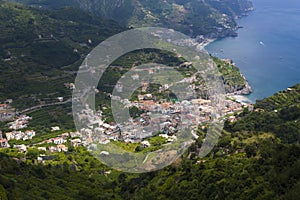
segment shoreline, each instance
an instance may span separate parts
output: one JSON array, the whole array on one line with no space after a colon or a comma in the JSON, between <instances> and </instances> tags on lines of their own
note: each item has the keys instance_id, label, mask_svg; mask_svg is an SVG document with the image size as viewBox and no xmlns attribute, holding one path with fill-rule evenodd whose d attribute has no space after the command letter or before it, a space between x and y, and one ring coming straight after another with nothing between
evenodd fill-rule
<instances>
[{"instance_id":1,"label":"shoreline","mask_svg":"<svg viewBox=\"0 0 300 200\"><path fill-rule=\"evenodd\" d=\"M240 70L240 76L241 75L245 82L245 84L243 88L239 90L235 91L231 93L226 93L227 96L231 97L237 101L241 103L253 104L254 102L250 100L247 96L253 93L253 89L249 83L247 79L242 73ZM205 48L206 47L210 44L216 41L221 40L225 38L231 37L234 37L232 36L228 35L226 37L218 38L206 38L203 36L200 36L200 38L202 37L203 40L201 41L199 45L199 49L202 50L207 51L208 54L211 55ZM254 10L255 10L253 5L247 10L245 10L245 13L239 16L236 16L236 19L241 19L239 18L247 17L249 12L251 12ZM235 32L236 31L241 28L245 28L237 24L235 28ZM236 32L236 36L233 36L238 38L238 34ZM234 64L239 70L241 69L240 68ZM216 56L217 58L221 59L223 59L217 56Z\"/></svg>"},{"instance_id":2,"label":"shoreline","mask_svg":"<svg viewBox=\"0 0 300 200\"><path fill-rule=\"evenodd\" d=\"M249 83L246 77L240 71L240 73L242 77L245 81L245 85L242 89L235 91L231 93L227 93L226 95L231 97L235 99L237 101L241 103L245 103L249 104L249 103L253 104L253 101L252 101L246 96L249 95L252 93L253 93L253 89ZM204 39L204 41L200 43L201 47L201 50L205 50L205 47L214 42L221 39ZM235 65L237 67L240 69L239 67ZM220 59L222 58L217 57ZM210 54L209 51L208 53Z\"/></svg>"},{"instance_id":3,"label":"shoreline","mask_svg":"<svg viewBox=\"0 0 300 200\"><path fill-rule=\"evenodd\" d=\"M242 76L245 81L245 86L240 90L238 90L232 93L227 93L226 95L241 103L251 104L255 103L246 96L249 95L253 93L253 89L249 83L247 79L242 73L240 70L241 77ZM205 38L204 40L201 44L203 49L205 50L205 47L214 42L218 40L221 40L225 38L232 37L230 36L226 36L228 37L211 39ZM239 18L247 17L249 12L253 12L251 11L255 10L253 4L252 7L247 10L243 15L237 16L236 15L236 19L241 19ZM237 24L236 29L236 31L241 28L245 28ZM239 67L235 65L239 70L241 69ZM221 58L220 58L217 56L219 59L223 59ZM235 36L238 37L238 34ZM209 51L208 53L210 54Z\"/></svg>"},{"instance_id":4,"label":"shoreline","mask_svg":"<svg viewBox=\"0 0 300 200\"><path fill-rule=\"evenodd\" d=\"M227 95L232 98L236 101L243 104L253 104L253 102L247 97L243 95Z\"/></svg>"}]
</instances>

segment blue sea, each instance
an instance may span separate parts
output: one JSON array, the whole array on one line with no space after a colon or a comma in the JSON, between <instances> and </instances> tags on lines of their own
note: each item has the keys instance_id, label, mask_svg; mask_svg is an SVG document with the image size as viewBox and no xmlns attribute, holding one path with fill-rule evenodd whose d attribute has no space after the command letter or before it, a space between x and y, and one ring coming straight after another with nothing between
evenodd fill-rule
<instances>
[{"instance_id":1,"label":"blue sea","mask_svg":"<svg viewBox=\"0 0 300 200\"><path fill-rule=\"evenodd\" d=\"M283 90L300 82L300 0L253 0L255 10L246 17L238 20L238 24L244 28L238 30L238 37L234 38L227 38L213 42L206 47L207 51L220 58L229 58L233 60L248 80L254 91L248 98L253 101L267 97L281 90Z\"/></svg>"}]
</instances>

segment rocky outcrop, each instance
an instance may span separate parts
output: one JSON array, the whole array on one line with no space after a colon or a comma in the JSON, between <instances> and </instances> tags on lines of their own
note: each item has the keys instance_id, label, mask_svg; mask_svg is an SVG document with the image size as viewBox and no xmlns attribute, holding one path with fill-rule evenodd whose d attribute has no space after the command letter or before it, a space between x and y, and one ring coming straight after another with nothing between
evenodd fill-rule
<instances>
[{"instance_id":1,"label":"rocky outcrop","mask_svg":"<svg viewBox=\"0 0 300 200\"><path fill-rule=\"evenodd\" d=\"M242 77L244 78L245 82L244 86L238 88L234 87L229 87L226 85L225 84L225 89L226 93L227 93L231 95L247 95L252 93L253 91L252 87L250 85L246 79L244 75L241 74Z\"/></svg>"}]
</instances>

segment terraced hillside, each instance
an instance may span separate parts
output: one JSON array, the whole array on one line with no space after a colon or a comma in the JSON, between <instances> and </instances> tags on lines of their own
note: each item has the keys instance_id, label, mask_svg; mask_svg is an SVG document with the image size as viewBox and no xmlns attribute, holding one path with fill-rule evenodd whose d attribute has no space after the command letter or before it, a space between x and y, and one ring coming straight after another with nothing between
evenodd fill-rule
<instances>
[{"instance_id":1,"label":"terraced hillside","mask_svg":"<svg viewBox=\"0 0 300 200\"><path fill-rule=\"evenodd\" d=\"M247 0L227 0L223 1L207 0L200 1L196 0L167 0L163 1L159 0L80 0L67 0L56 2L58 1L46 0L15 0L18 2L24 3L29 5L56 8L60 6L78 6L83 9L99 16L106 18L112 19L127 27L154 26L158 26L172 28L176 30L195 37L201 35L205 35L206 37L215 38L236 35L235 30L238 27L234 19L245 14L252 9L252 3Z\"/></svg>"},{"instance_id":2,"label":"terraced hillside","mask_svg":"<svg viewBox=\"0 0 300 200\"><path fill-rule=\"evenodd\" d=\"M46 10L35 8L30 8L15 4L1 2L0 15L1 19L0 24L1 29L0 36L0 66L1 70L0 91L0 101L10 98L14 99L14 106L20 110L33 106L38 105L56 102L58 97L64 97L65 101L71 97L71 90L65 87L65 83L70 83L74 82L76 72L83 59L91 49L108 37L125 30L116 23L112 21L100 19L91 15L85 13L75 8L64 8L56 10ZM141 54L131 55L129 60L122 60L116 61L120 67L124 66L129 67L136 62L157 62L172 65L180 65L183 61L175 60L174 64L169 55L156 52L145 52ZM231 66L222 61L215 60L223 65L224 81L228 86L228 91L240 89L246 83L236 67L231 70ZM111 82L117 75L111 75L107 81ZM234 88L235 83L238 87ZM227 75L229 71L231 75Z\"/></svg>"},{"instance_id":3,"label":"terraced hillside","mask_svg":"<svg viewBox=\"0 0 300 200\"><path fill-rule=\"evenodd\" d=\"M67 153L58 153L46 164L37 164L36 159L38 152L31 149L24 160L25 154L16 152L12 149L1 149L0 158L0 198L5 199L65 199L169 199L266 199L295 200L299 198L300 178L300 166L299 127L299 112L286 112L286 109L295 107L299 104L300 84L290 88L294 91L281 92L263 100L263 102L272 105L276 101L278 111L263 109L259 101L255 106L254 111L245 110L242 114L236 116L238 121L232 122L227 121L222 135L218 143L210 154L206 157L201 159L197 158L198 148L202 145L202 140L197 140L183 156L173 165L158 171L145 174L130 174L112 170L102 164L81 147L73 148ZM299 140L287 141L283 139L297 134ZM289 129L291 122L299 128ZM280 131L281 135L277 133L275 127L282 127ZM284 101L279 100L284 93Z\"/></svg>"},{"instance_id":4,"label":"terraced hillside","mask_svg":"<svg viewBox=\"0 0 300 200\"><path fill-rule=\"evenodd\" d=\"M73 82L75 75L67 71L76 71L81 63L83 57L95 46L100 42L110 36L124 30L114 22L93 17L77 9L69 8L53 11L48 11L30 8L10 3L1 2L0 11L0 68L1 74L0 85L0 101L10 98L14 99L14 106L21 109L45 102L50 102L57 101L57 97L61 97L70 98L72 92L64 86L64 83Z\"/></svg>"}]
</instances>

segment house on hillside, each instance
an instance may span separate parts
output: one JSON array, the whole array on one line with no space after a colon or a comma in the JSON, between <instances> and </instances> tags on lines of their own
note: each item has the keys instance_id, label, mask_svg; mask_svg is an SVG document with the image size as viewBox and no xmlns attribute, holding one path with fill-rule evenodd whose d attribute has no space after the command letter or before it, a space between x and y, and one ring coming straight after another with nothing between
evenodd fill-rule
<instances>
[{"instance_id":1,"label":"house on hillside","mask_svg":"<svg viewBox=\"0 0 300 200\"><path fill-rule=\"evenodd\" d=\"M0 148L8 148L9 146L7 139L6 139L2 137L2 133L0 130Z\"/></svg>"},{"instance_id":2,"label":"house on hillside","mask_svg":"<svg viewBox=\"0 0 300 200\"><path fill-rule=\"evenodd\" d=\"M17 149L19 151L17 152L24 153L28 150L27 149L26 145L22 144L20 145L14 145L13 147Z\"/></svg>"},{"instance_id":3,"label":"house on hillside","mask_svg":"<svg viewBox=\"0 0 300 200\"><path fill-rule=\"evenodd\" d=\"M0 110L6 110L8 106L7 104L0 104Z\"/></svg>"},{"instance_id":4,"label":"house on hillside","mask_svg":"<svg viewBox=\"0 0 300 200\"><path fill-rule=\"evenodd\" d=\"M64 139L61 137L57 137L59 138L54 138L53 141L53 143L58 145L61 144L65 143L68 141Z\"/></svg>"},{"instance_id":5,"label":"house on hillside","mask_svg":"<svg viewBox=\"0 0 300 200\"><path fill-rule=\"evenodd\" d=\"M49 146L48 148L51 153L58 152L58 148L54 146Z\"/></svg>"},{"instance_id":6,"label":"house on hillside","mask_svg":"<svg viewBox=\"0 0 300 200\"><path fill-rule=\"evenodd\" d=\"M61 144L59 145L57 145L58 152L67 152L68 151L68 147L64 146L66 145Z\"/></svg>"},{"instance_id":7,"label":"house on hillside","mask_svg":"<svg viewBox=\"0 0 300 200\"><path fill-rule=\"evenodd\" d=\"M74 147L78 147L82 145L82 143L81 139L75 139L71 140L71 145Z\"/></svg>"},{"instance_id":8,"label":"house on hillside","mask_svg":"<svg viewBox=\"0 0 300 200\"><path fill-rule=\"evenodd\" d=\"M143 141L142 143L141 141L141 146L144 148L149 148L151 145L149 141Z\"/></svg>"},{"instance_id":9,"label":"house on hillside","mask_svg":"<svg viewBox=\"0 0 300 200\"><path fill-rule=\"evenodd\" d=\"M51 127L51 130L52 132L56 131L60 131L60 127L56 126L55 127Z\"/></svg>"}]
</instances>

